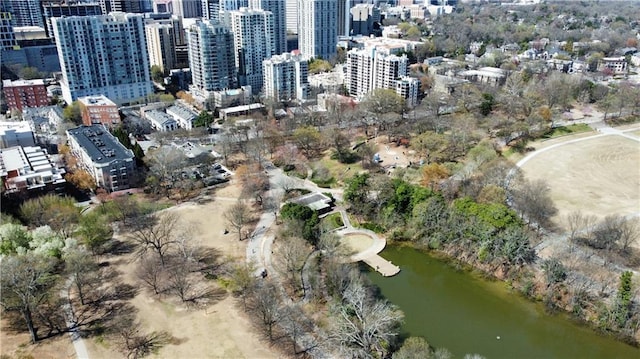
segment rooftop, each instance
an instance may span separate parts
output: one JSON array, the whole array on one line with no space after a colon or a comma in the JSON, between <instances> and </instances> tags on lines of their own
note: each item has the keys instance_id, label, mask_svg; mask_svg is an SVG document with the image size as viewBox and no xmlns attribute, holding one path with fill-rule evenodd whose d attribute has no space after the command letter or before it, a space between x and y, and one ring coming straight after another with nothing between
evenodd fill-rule
<instances>
[{"instance_id":1,"label":"rooftop","mask_svg":"<svg viewBox=\"0 0 640 359\"><path fill-rule=\"evenodd\" d=\"M305 195L291 199L291 202L306 206L315 211L323 210L330 207L332 202L331 198L321 193L310 193Z\"/></svg>"},{"instance_id":2,"label":"rooftop","mask_svg":"<svg viewBox=\"0 0 640 359\"><path fill-rule=\"evenodd\" d=\"M27 121L0 121L0 135L2 135L8 130L14 130L17 132L31 132L32 130L29 122Z\"/></svg>"},{"instance_id":3,"label":"rooftop","mask_svg":"<svg viewBox=\"0 0 640 359\"><path fill-rule=\"evenodd\" d=\"M127 149L112 135L101 125L93 125L89 126L81 126L67 131L68 135L74 138L77 142L91 158L94 163L109 163L116 160L125 160L134 158L132 151Z\"/></svg>"},{"instance_id":4,"label":"rooftop","mask_svg":"<svg viewBox=\"0 0 640 359\"><path fill-rule=\"evenodd\" d=\"M166 109L167 113L168 113L177 117L188 120L192 119L198 116L199 115L187 107L180 105L174 105Z\"/></svg>"},{"instance_id":5,"label":"rooftop","mask_svg":"<svg viewBox=\"0 0 640 359\"><path fill-rule=\"evenodd\" d=\"M167 123L175 123L176 121L168 114L164 112L156 110L153 110L149 111L145 111L145 115L144 116L149 120L157 123L158 124L163 125Z\"/></svg>"},{"instance_id":6,"label":"rooftop","mask_svg":"<svg viewBox=\"0 0 640 359\"><path fill-rule=\"evenodd\" d=\"M100 95L98 96L91 96L81 97L77 99L79 102L86 106L116 106L116 104L104 95Z\"/></svg>"},{"instance_id":7,"label":"rooftop","mask_svg":"<svg viewBox=\"0 0 640 359\"><path fill-rule=\"evenodd\" d=\"M59 168L52 163L45 149L35 146L31 146L25 147L17 146L0 150L0 176L5 176L11 171L18 171L10 178L6 179L5 187L8 189L16 189L19 182L27 182L30 188L41 187L45 185L45 182L60 183L64 182L63 174L65 173L64 169ZM48 180L42 180L43 176L48 178Z\"/></svg>"},{"instance_id":8,"label":"rooftop","mask_svg":"<svg viewBox=\"0 0 640 359\"><path fill-rule=\"evenodd\" d=\"M20 79L15 81L7 80L3 80L2 83L3 83L3 87L14 87L31 86L35 86L40 85L44 86L44 81L43 79L39 79L25 80Z\"/></svg>"}]
</instances>

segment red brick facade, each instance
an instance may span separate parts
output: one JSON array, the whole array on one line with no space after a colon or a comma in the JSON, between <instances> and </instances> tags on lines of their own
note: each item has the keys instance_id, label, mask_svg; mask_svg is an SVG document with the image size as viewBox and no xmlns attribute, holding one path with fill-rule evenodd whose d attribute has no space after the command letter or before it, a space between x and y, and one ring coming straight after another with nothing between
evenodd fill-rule
<instances>
[{"instance_id":1,"label":"red brick facade","mask_svg":"<svg viewBox=\"0 0 640 359\"><path fill-rule=\"evenodd\" d=\"M22 110L28 107L41 107L49 105L50 100L47 94L46 88L42 80L21 80L13 81L5 80L3 83L3 90L9 110Z\"/></svg>"}]
</instances>

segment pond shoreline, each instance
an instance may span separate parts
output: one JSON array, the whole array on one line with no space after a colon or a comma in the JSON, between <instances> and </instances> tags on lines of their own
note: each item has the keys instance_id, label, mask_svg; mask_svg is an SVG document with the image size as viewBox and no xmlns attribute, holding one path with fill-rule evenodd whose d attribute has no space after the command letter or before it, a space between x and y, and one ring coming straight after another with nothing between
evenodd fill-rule
<instances>
[{"instance_id":1,"label":"pond shoreline","mask_svg":"<svg viewBox=\"0 0 640 359\"><path fill-rule=\"evenodd\" d=\"M610 340L630 348L632 350L638 350L637 343L631 343L623 338L612 333L604 332L595 327L592 322L582 320L571 313L560 308L551 309L544 305L542 301L530 296L526 295L519 289L515 286L513 281L499 278L484 270L467 262L452 257L442 250L435 250L416 245L412 243L400 242L391 242L388 247L390 251L397 252L407 248L418 252L441 263L451 270L465 276L471 281L481 281L483 286L497 288L501 291L501 296L508 300L510 298L518 298L522 301L534 306L539 310L543 311L544 316L548 316L556 321L561 320L573 326L579 327L589 331L592 335L600 337L606 340ZM393 298L386 296L382 287L376 283L375 284L386 299L400 306L403 311L407 312L406 308L399 304L394 302ZM412 331L403 328L403 333ZM394 262L404 265L395 258ZM425 337L430 343L432 338ZM635 354L640 355L640 350ZM390 277L389 281L395 280ZM407 313L408 316L413 313Z\"/></svg>"}]
</instances>

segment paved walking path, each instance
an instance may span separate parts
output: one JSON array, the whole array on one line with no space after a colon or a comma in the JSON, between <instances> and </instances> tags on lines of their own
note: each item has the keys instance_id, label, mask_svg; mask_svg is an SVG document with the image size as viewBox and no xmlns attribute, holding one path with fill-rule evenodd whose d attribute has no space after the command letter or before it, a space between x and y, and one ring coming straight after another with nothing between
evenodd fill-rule
<instances>
[{"instance_id":1,"label":"paved walking path","mask_svg":"<svg viewBox=\"0 0 640 359\"><path fill-rule=\"evenodd\" d=\"M370 236L373 240L372 246L360 252L353 255L349 258L349 262L355 262L362 261L381 274L386 277L392 276L400 272L400 268L389 261L378 255L386 246L386 240L380 237L374 232L366 229L354 228L351 224L345 211L340 209L339 213L341 214L345 228L336 231L336 234L342 236L352 234L357 234Z\"/></svg>"},{"instance_id":2,"label":"paved walking path","mask_svg":"<svg viewBox=\"0 0 640 359\"><path fill-rule=\"evenodd\" d=\"M640 129L640 127L636 127L624 130L622 130L608 126L602 121L598 122L593 122L588 125L600 133L592 136L584 137L555 144L532 152L528 155L517 162L516 167L522 167L527 162L536 156L549 150L562 146L574 143L593 139L606 136L616 135L640 142L640 137L632 133L632 132Z\"/></svg>"},{"instance_id":3,"label":"paved walking path","mask_svg":"<svg viewBox=\"0 0 640 359\"><path fill-rule=\"evenodd\" d=\"M60 296L64 299L65 303L63 305L64 314L66 323L69 329L69 333L72 339L72 343L78 359L89 359L89 355L84 341L80 334L75 318L68 293L68 289L72 284L72 280L70 277L65 284L65 288L60 290Z\"/></svg>"}]
</instances>

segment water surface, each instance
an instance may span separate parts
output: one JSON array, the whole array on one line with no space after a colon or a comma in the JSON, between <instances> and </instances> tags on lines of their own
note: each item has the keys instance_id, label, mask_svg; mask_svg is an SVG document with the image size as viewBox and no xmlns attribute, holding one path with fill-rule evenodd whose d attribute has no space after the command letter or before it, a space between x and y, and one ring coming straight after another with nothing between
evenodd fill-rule
<instances>
[{"instance_id":1,"label":"water surface","mask_svg":"<svg viewBox=\"0 0 640 359\"><path fill-rule=\"evenodd\" d=\"M599 335L592 330L570 321L567 316L546 314L541 304L532 302L508 290L504 283L488 281L462 271L458 271L441 261L425 253L414 249L390 246L381 255L401 267L401 272L394 277L386 278L373 271L369 273L370 279L376 284L387 299L401 308L405 314L404 331L413 336L423 336L433 347L444 347L451 351L457 359L468 353L477 353L489 358L625 358L640 359L640 350L610 338Z\"/></svg>"}]
</instances>

